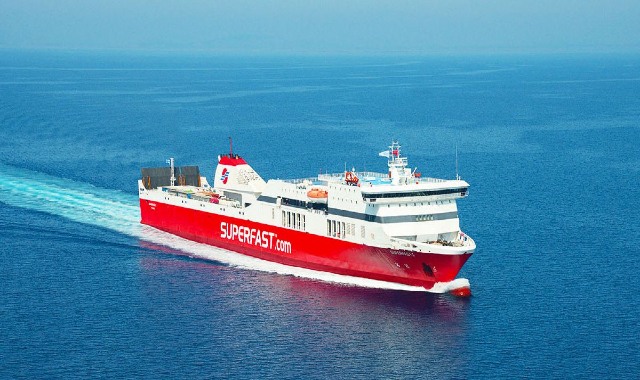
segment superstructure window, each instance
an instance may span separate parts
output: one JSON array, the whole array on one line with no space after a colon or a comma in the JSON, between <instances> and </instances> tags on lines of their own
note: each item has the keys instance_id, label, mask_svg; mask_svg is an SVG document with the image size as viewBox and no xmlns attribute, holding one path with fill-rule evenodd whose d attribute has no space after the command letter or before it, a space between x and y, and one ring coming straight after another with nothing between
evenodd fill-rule
<instances>
[{"instance_id":1,"label":"superstructure window","mask_svg":"<svg viewBox=\"0 0 640 380\"><path fill-rule=\"evenodd\" d=\"M364 199L371 199L369 200L384 198L391 198L414 197L428 196L439 195L456 194L458 193L464 196L468 189L466 188L452 188L450 189L434 190L416 191L412 192L390 193L370 194L362 193Z\"/></svg>"},{"instance_id":2,"label":"superstructure window","mask_svg":"<svg viewBox=\"0 0 640 380\"><path fill-rule=\"evenodd\" d=\"M306 217L304 214L287 211L282 210L282 225L285 227L300 230L306 230Z\"/></svg>"},{"instance_id":3,"label":"superstructure window","mask_svg":"<svg viewBox=\"0 0 640 380\"><path fill-rule=\"evenodd\" d=\"M355 236L356 227L354 223L350 223L337 221L333 220L327 220L327 236L335 237L344 239L348 236ZM364 228L362 226L363 230L364 232Z\"/></svg>"},{"instance_id":4,"label":"superstructure window","mask_svg":"<svg viewBox=\"0 0 640 380\"><path fill-rule=\"evenodd\" d=\"M307 202L295 199L287 198L282 197L282 204L285 205L302 208L306 208L307 206Z\"/></svg>"}]
</instances>

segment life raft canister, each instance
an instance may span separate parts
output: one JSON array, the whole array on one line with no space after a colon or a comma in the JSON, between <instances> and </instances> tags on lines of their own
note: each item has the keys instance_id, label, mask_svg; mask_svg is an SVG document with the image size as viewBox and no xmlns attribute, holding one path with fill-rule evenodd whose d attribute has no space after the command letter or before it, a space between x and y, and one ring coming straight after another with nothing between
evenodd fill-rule
<instances>
[{"instance_id":1,"label":"life raft canister","mask_svg":"<svg viewBox=\"0 0 640 380\"><path fill-rule=\"evenodd\" d=\"M354 172L345 172L345 182L350 185L357 185L359 181L359 179Z\"/></svg>"}]
</instances>

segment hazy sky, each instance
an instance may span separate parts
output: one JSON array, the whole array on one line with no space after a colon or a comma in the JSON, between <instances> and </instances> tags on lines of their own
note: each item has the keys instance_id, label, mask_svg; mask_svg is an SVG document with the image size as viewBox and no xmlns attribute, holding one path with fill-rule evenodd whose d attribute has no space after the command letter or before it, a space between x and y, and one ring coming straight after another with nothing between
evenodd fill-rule
<instances>
[{"instance_id":1,"label":"hazy sky","mask_svg":"<svg viewBox=\"0 0 640 380\"><path fill-rule=\"evenodd\" d=\"M640 0L541 0L533 1L499 0L484 1L478 0L335 0L313 1L274 0L270 1L215 0L0 0L0 48L120 49L133 50L190 50L246 54L276 53L281 54L423 54L446 53L545 52L640 52Z\"/></svg>"}]
</instances>

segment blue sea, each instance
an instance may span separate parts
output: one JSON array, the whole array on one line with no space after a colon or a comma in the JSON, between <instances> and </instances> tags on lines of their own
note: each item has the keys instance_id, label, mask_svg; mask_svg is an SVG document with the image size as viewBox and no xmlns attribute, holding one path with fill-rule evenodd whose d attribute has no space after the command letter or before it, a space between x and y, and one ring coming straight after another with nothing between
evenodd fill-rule
<instances>
[{"instance_id":1,"label":"blue sea","mask_svg":"<svg viewBox=\"0 0 640 380\"><path fill-rule=\"evenodd\" d=\"M640 191L640 57L623 55L387 57L224 57L205 55L98 52L0 51L0 378L386 379L541 378L640 378ZM178 165L197 165L211 179L218 154L228 152L230 136L234 147L264 178L296 178L345 169L386 171L386 161L378 156L394 138L400 141L412 167L429 176L455 178L457 149L459 175L471 184L469 197L458 202L462 229L476 240L478 249L458 276L470 280L473 295L470 299L357 284L270 265L229 252L183 241L139 225L136 182L142 167L163 165L172 156Z\"/></svg>"}]
</instances>

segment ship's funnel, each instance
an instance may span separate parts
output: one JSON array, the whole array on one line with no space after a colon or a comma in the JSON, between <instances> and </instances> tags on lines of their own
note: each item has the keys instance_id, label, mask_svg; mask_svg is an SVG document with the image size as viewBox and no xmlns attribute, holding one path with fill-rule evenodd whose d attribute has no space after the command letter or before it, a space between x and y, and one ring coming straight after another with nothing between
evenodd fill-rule
<instances>
[{"instance_id":1,"label":"ship's funnel","mask_svg":"<svg viewBox=\"0 0 640 380\"><path fill-rule=\"evenodd\" d=\"M260 193L264 190L266 183L245 160L236 154L226 154L218 157L218 163L214 177L214 186L216 189L255 193Z\"/></svg>"}]
</instances>

